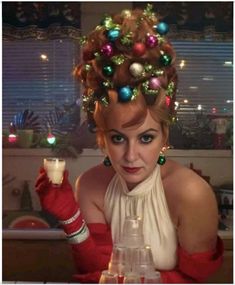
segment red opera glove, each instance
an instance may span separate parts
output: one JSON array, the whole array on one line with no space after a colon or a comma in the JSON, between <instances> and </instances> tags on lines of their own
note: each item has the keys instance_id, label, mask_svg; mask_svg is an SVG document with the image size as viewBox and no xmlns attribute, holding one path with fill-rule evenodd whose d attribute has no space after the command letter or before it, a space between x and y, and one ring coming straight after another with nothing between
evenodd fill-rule
<instances>
[{"instance_id":1,"label":"red opera glove","mask_svg":"<svg viewBox=\"0 0 235 285\"><path fill-rule=\"evenodd\" d=\"M42 168L41 170L35 186L41 202L42 208L46 210L57 218L65 231L68 242L71 246L76 268L80 274L76 277L84 281L86 280L99 281L99 272L107 268L110 258L112 250L112 238L110 228L105 224L90 224L87 226L80 212L79 206L75 199L71 186L68 181L68 172L65 170L62 184L58 187L53 186L51 182L50 182L44 169Z\"/></svg>"},{"instance_id":2,"label":"red opera glove","mask_svg":"<svg viewBox=\"0 0 235 285\"><path fill-rule=\"evenodd\" d=\"M74 226L74 221L80 221L78 227L80 227L82 223L82 220L77 218L80 214L80 212L78 204L75 200L74 194L71 186L68 180L68 172L66 169L64 172L62 184L59 186L55 186L50 182L46 172L44 168L41 168L39 175L36 181L35 187L39 197L42 208L47 211L58 219L61 223L65 229L66 233L70 232L69 227Z\"/></svg>"}]
</instances>

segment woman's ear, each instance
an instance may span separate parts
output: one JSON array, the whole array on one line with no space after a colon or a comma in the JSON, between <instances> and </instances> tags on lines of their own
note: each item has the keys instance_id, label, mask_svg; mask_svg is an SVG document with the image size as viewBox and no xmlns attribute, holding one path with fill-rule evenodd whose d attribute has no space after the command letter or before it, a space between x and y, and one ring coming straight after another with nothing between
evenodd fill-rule
<instances>
[{"instance_id":1,"label":"woman's ear","mask_svg":"<svg viewBox=\"0 0 235 285\"><path fill-rule=\"evenodd\" d=\"M165 124L162 124L163 141L163 146L164 146L168 145L169 133L169 126Z\"/></svg>"}]
</instances>

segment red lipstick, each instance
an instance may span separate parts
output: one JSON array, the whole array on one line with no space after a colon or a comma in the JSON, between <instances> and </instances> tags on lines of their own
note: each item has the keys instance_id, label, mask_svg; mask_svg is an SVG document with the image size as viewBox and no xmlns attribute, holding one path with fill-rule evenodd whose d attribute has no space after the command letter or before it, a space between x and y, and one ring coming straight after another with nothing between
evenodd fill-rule
<instances>
[{"instance_id":1,"label":"red lipstick","mask_svg":"<svg viewBox=\"0 0 235 285\"><path fill-rule=\"evenodd\" d=\"M140 167L123 167L124 170L129 173L133 174L139 171L140 169Z\"/></svg>"}]
</instances>

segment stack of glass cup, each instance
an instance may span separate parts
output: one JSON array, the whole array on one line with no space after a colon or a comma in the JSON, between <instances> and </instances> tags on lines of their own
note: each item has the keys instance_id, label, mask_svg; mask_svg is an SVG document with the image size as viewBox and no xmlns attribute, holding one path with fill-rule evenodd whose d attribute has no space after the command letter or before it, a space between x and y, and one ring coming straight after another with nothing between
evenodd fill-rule
<instances>
[{"instance_id":1,"label":"stack of glass cup","mask_svg":"<svg viewBox=\"0 0 235 285\"><path fill-rule=\"evenodd\" d=\"M161 283L160 272L155 270L154 265L152 254L150 246L144 244L143 228L142 221L138 216L129 216L131 217L126 217L123 228L121 239L119 243L113 245L113 250L109 264L108 270L103 271L100 279L99 283L129 283L133 284L140 283L148 283L154 284Z\"/></svg>"}]
</instances>

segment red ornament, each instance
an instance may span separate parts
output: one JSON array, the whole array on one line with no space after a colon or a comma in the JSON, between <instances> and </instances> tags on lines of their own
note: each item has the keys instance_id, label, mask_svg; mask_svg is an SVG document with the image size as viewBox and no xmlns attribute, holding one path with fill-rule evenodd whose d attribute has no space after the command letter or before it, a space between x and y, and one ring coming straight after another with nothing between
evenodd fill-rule
<instances>
[{"instance_id":1,"label":"red ornament","mask_svg":"<svg viewBox=\"0 0 235 285\"><path fill-rule=\"evenodd\" d=\"M134 44L133 49L133 54L136 56L140 56L144 55L146 51L146 47L144 43L138 42Z\"/></svg>"},{"instance_id":2,"label":"red ornament","mask_svg":"<svg viewBox=\"0 0 235 285\"><path fill-rule=\"evenodd\" d=\"M171 102L171 98L168 96L167 95L165 100L167 107L169 107Z\"/></svg>"}]
</instances>

